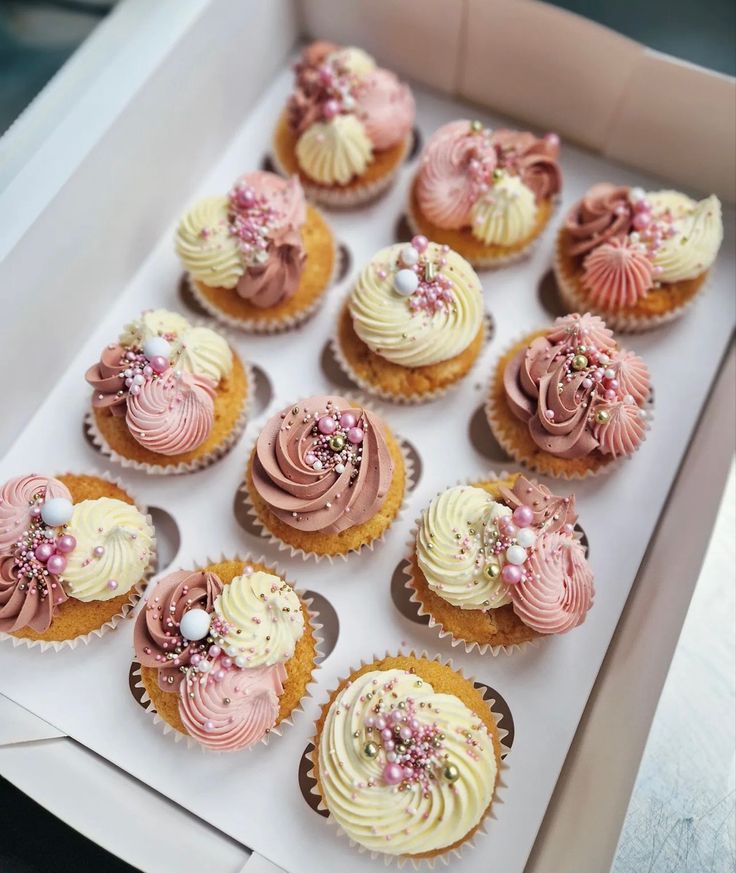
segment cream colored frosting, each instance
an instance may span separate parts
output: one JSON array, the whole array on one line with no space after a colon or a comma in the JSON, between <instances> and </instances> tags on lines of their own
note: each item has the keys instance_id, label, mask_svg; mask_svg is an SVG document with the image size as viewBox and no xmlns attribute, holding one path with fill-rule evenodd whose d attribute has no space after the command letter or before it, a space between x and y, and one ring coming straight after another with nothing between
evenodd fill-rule
<instances>
[{"instance_id":1,"label":"cream colored frosting","mask_svg":"<svg viewBox=\"0 0 736 873\"><path fill-rule=\"evenodd\" d=\"M189 323L182 315L163 309L144 311L139 317L125 326L119 337L119 343L123 346L133 346L142 347L145 340L155 336L170 334L178 335L189 329Z\"/></svg>"},{"instance_id":2,"label":"cream colored frosting","mask_svg":"<svg viewBox=\"0 0 736 873\"><path fill-rule=\"evenodd\" d=\"M84 602L111 599L129 591L133 585L141 581L151 560L154 532L147 519L135 506L113 498L102 497L94 500L85 500L74 505L72 517L65 532L76 538L76 548L67 555L67 564L62 576L62 582L68 595Z\"/></svg>"},{"instance_id":3,"label":"cream colored frosting","mask_svg":"<svg viewBox=\"0 0 736 873\"><path fill-rule=\"evenodd\" d=\"M339 115L328 122L316 122L307 128L297 142L296 154L299 165L309 177L323 184L346 184L355 177L363 173L372 159L372 145L363 125L354 115Z\"/></svg>"},{"instance_id":4,"label":"cream colored frosting","mask_svg":"<svg viewBox=\"0 0 736 873\"><path fill-rule=\"evenodd\" d=\"M223 378L229 376L232 370L233 358L231 350L226 340L221 335L206 327L196 326L188 329L180 335L173 344L172 363L193 374L211 378L217 383Z\"/></svg>"},{"instance_id":5,"label":"cream colored frosting","mask_svg":"<svg viewBox=\"0 0 736 873\"><path fill-rule=\"evenodd\" d=\"M533 191L522 182L519 176L503 174L483 196L474 203L471 212L471 228L473 235L488 245L510 246L527 238L534 227L537 211L537 207Z\"/></svg>"},{"instance_id":6,"label":"cream colored frosting","mask_svg":"<svg viewBox=\"0 0 736 873\"><path fill-rule=\"evenodd\" d=\"M231 629L225 634L226 648L234 647L236 656L244 657L247 667L269 666L286 661L293 656L296 644L304 632L304 619L299 597L289 585L277 576L259 571L237 577L225 587L214 603L214 611Z\"/></svg>"},{"instance_id":7,"label":"cream colored frosting","mask_svg":"<svg viewBox=\"0 0 736 873\"><path fill-rule=\"evenodd\" d=\"M453 694L435 693L430 684L404 670L369 671L357 678L339 692L328 709L317 750L320 785L325 803L337 823L351 839L371 850L392 855L415 854L443 849L460 840L478 824L492 800L498 770L491 737L481 719ZM404 791L382 778L387 759L382 748L375 757L368 757L364 751L368 737L364 725L366 716L372 716L378 700L385 700L385 711L411 697L416 705L417 719L436 723L445 736L442 752L448 759L438 761L437 778L429 781L425 796L416 783ZM441 773L446 765L455 765L459 774L456 781L449 783ZM387 682L394 686L386 692Z\"/></svg>"},{"instance_id":8,"label":"cream colored frosting","mask_svg":"<svg viewBox=\"0 0 736 873\"><path fill-rule=\"evenodd\" d=\"M438 273L447 276L452 282L452 304L431 314L423 311L412 311L406 298L396 293L393 287L394 275L402 266L398 259L404 245L394 245L381 250L363 270L350 297L348 304L356 333L369 348L387 360L405 367L424 366L453 358L464 351L473 341L481 327L483 315L483 305L480 282L476 273L468 262L452 250L445 252L436 243L430 243L425 253L433 263L444 257L447 264L438 268Z\"/></svg>"},{"instance_id":9,"label":"cream colored frosting","mask_svg":"<svg viewBox=\"0 0 736 873\"><path fill-rule=\"evenodd\" d=\"M416 550L417 561L431 589L450 604L465 609L485 610L497 608L509 602L506 585L501 581L500 570L503 561L492 559L490 563L499 569L494 577L487 572L488 559L484 539L497 530L494 521L502 516L511 515L511 509L493 500L485 490L471 486L456 486L435 497L422 515L417 537Z\"/></svg>"},{"instance_id":10,"label":"cream colored frosting","mask_svg":"<svg viewBox=\"0 0 736 873\"><path fill-rule=\"evenodd\" d=\"M358 76L363 76L368 74L374 70L376 66L374 59L366 52L362 49L355 47L345 47L336 50L328 55L326 59L326 63L335 63L349 72Z\"/></svg>"},{"instance_id":11,"label":"cream colored frosting","mask_svg":"<svg viewBox=\"0 0 736 873\"><path fill-rule=\"evenodd\" d=\"M229 230L229 201L227 196L212 196L197 201L183 217L176 232L176 250L186 270L196 279L212 286L233 289L244 272L244 267L238 239Z\"/></svg>"},{"instance_id":12,"label":"cream colored frosting","mask_svg":"<svg viewBox=\"0 0 736 873\"><path fill-rule=\"evenodd\" d=\"M710 268L715 260L723 238L723 228L720 202L715 195L711 196L695 204L690 211L680 215L673 223L674 235L663 240L654 257L654 265L660 269L655 277L661 282L676 282L695 278Z\"/></svg>"},{"instance_id":13,"label":"cream colored frosting","mask_svg":"<svg viewBox=\"0 0 736 873\"><path fill-rule=\"evenodd\" d=\"M654 192L647 192L645 195L652 207L652 212L656 215L669 210L675 218L680 218L693 210L697 203L686 195L680 192L673 190L661 190Z\"/></svg>"}]
</instances>

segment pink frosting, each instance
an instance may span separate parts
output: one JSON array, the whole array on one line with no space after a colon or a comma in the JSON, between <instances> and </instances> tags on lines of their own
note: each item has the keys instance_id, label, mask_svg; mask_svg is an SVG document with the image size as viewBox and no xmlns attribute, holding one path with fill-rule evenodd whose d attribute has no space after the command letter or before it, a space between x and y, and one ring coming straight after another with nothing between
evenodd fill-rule
<instances>
[{"instance_id":1,"label":"pink frosting","mask_svg":"<svg viewBox=\"0 0 736 873\"><path fill-rule=\"evenodd\" d=\"M501 495L504 503L513 510L522 505L527 506L532 509L533 515L532 526L551 532L562 530L566 525L574 526L577 519L574 496L563 497L555 496L544 484L520 475L516 480L512 489L505 486L501 487Z\"/></svg>"},{"instance_id":2,"label":"pink frosting","mask_svg":"<svg viewBox=\"0 0 736 873\"><path fill-rule=\"evenodd\" d=\"M105 347L98 362L88 369L85 375L86 381L93 387L92 402L94 408L110 409L112 415L123 416L126 409L127 393L125 389L123 373L130 364L124 360L125 349L118 344L112 344Z\"/></svg>"},{"instance_id":3,"label":"pink frosting","mask_svg":"<svg viewBox=\"0 0 736 873\"><path fill-rule=\"evenodd\" d=\"M604 407L610 417L606 423L596 424L594 430L595 436L599 443L601 451L614 457L618 457L630 455L637 449L646 436L647 424L640 408L634 403L617 402Z\"/></svg>"},{"instance_id":4,"label":"pink frosting","mask_svg":"<svg viewBox=\"0 0 736 873\"><path fill-rule=\"evenodd\" d=\"M581 624L592 604L594 595L593 576L585 557L583 546L571 536L558 532L547 532L538 538L525 565L527 572L520 583L506 586L515 612L527 626L543 634L564 633Z\"/></svg>"},{"instance_id":5,"label":"pink frosting","mask_svg":"<svg viewBox=\"0 0 736 873\"><path fill-rule=\"evenodd\" d=\"M503 129L492 132L491 141L498 152L498 165L519 176L524 184L533 191L536 201L548 200L561 191L562 177L559 165L559 138L553 134L541 139L528 132L521 132Z\"/></svg>"},{"instance_id":6,"label":"pink frosting","mask_svg":"<svg viewBox=\"0 0 736 873\"><path fill-rule=\"evenodd\" d=\"M565 224L570 240L568 247L569 254L574 257L584 254L605 242L626 236L631 229L634 209L629 201L629 188L624 186L615 186L609 183L599 183L590 188L584 197L569 212Z\"/></svg>"},{"instance_id":7,"label":"pink frosting","mask_svg":"<svg viewBox=\"0 0 736 873\"><path fill-rule=\"evenodd\" d=\"M71 501L72 497L65 485L57 479L36 474L14 478L5 483L0 491L0 556L12 554L17 543L31 522L31 508L36 503L48 499L60 497Z\"/></svg>"},{"instance_id":8,"label":"pink frosting","mask_svg":"<svg viewBox=\"0 0 736 873\"><path fill-rule=\"evenodd\" d=\"M137 395L129 394L126 417L126 423L135 440L149 450L168 456L181 454L195 449L204 442L211 430L214 422L214 407L215 383L207 377L169 369L159 378L146 381Z\"/></svg>"},{"instance_id":9,"label":"pink frosting","mask_svg":"<svg viewBox=\"0 0 736 873\"><path fill-rule=\"evenodd\" d=\"M410 134L415 116L415 106L413 96L408 86L404 84L390 71L378 68L366 76L359 84L356 95L356 115L363 122L366 132L374 147L379 150L387 149L405 140Z\"/></svg>"},{"instance_id":10,"label":"pink frosting","mask_svg":"<svg viewBox=\"0 0 736 873\"><path fill-rule=\"evenodd\" d=\"M255 489L271 510L281 521L299 530L336 533L371 519L382 505L393 477L394 466L386 440L383 423L377 415L363 408L353 406L343 398L335 396L317 396L302 401L269 419L258 439L252 472ZM322 469L316 469L310 461L312 453L320 446L325 450L326 438L317 429L317 420L322 416L333 416L337 419L346 414L352 417L363 432L363 440L350 451L339 453L327 452L327 459ZM341 462L344 468L339 473L335 468ZM351 449L351 444L346 441L346 449Z\"/></svg>"},{"instance_id":11,"label":"pink frosting","mask_svg":"<svg viewBox=\"0 0 736 873\"><path fill-rule=\"evenodd\" d=\"M250 747L263 738L276 723L279 710L279 700L287 673L282 664L238 670L228 670L219 682L212 675L203 678L196 674L179 684L179 714L188 733L206 747L217 751L234 751Z\"/></svg>"},{"instance_id":12,"label":"pink frosting","mask_svg":"<svg viewBox=\"0 0 736 873\"><path fill-rule=\"evenodd\" d=\"M8 633L28 627L40 633L48 629L53 619L56 607L67 600L67 595L55 576L48 576L48 586L40 587L34 582L18 576L15 559L11 556L2 556L0 560L0 631Z\"/></svg>"},{"instance_id":13,"label":"pink frosting","mask_svg":"<svg viewBox=\"0 0 736 873\"><path fill-rule=\"evenodd\" d=\"M593 302L606 309L616 309L633 305L646 294L653 284L653 266L646 254L643 246L630 242L627 237L614 238L590 251L585 259L582 281L583 287L587 289Z\"/></svg>"},{"instance_id":14,"label":"pink frosting","mask_svg":"<svg viewBox=\"0 0 736 873\"><path fill-rule=\"evenodd\" d=\"M647 401L651 393L651 381L648 368L644 361L633 352L621 349L614 360L612 365L624 396L629 395L633 396L636 403L640 405Z\"/></svg>"}]
</instances>

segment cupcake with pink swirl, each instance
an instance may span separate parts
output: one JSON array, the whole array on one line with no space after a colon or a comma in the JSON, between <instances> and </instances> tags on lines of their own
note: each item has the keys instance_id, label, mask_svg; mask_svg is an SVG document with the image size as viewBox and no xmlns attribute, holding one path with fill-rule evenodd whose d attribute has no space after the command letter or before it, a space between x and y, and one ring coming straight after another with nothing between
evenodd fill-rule
<instances>
[{"instance_id":1,"label":"cupcake with pink swirl","mask_svg":"<svg viewBox=\"0 0 736 873\"><path fill-rule=\"evenodd\" d=\"M508 653L536 639L570 631L584 621L594 598L593 576L575 526L577 519L574 496L556 496L544 485L517 473L500 477L493 473L483 480L450 488L437 495L419 517L407 566L409 588L420 615L430 616L430 626L437 626L441 636L464 643L467 651L478 648L480 652Z\"/></svg>"},{"instance_id":2,"label":"cupcake with pink swirl","mask_svg":"<svg viewBox=\"0 0 736 873\"><path fill-rule=\"evenodd\" d=\"M633 332L651 329L681 316L703 289L723 239L721 204L715 194L698 202L674 190L646 192L641 188L601 183L593 186L570 211L558 233L555 263L555 274L563 299L573 311L599 313L614 329Z\"/></svg>"},{"instance_id":3,"label":"cupcake with pink swirl","mask_svg":"<svg viewBox=\"0 0 736 873\"><path fill-rule=\"evenodd\" d=\"M332 232L320 212L306 202L297 176L286 181L273 173L257 171L240 176L226 196L211 196L198 201L183 215L176 233L176 250L186 270L193 295L208 312L228 325L255 332L272 332L296 326L314 313L321 302L335 271L336 249Z\"/></svg>"},{"instance_id":4,"label":"cupcake with pink swirl","mask_svg":"<svg viewBox=\"0 0 736 873\"><path fill-rule=\"evenodd\" d=\"M476 267L493 267L516 260L525 255L546 226L553 212L562 184L562 176L558 161L560 144L556 133L539 138L530 133L486 128L480 121L459 120L443 125L433 134L423 152L419 169L412 185L408 206L408 220L414 232L449 246Z\"/></svg>"},{"instance_id":5,"label":"cupcake with pink swirl","mask_svg":"<svg viewBox=\"0 0 736 873\"><path fill-rule=\"evenodd\" d=\"M9 480L0 489L0 638L9 638L16 644L57 648L85 643L118 625L136 604L155 563L155 536L150 517L118 483L92 475L63 474L55 478L34 473Z\"/></svg>"},{"instance_id":6,"label":"cupcake with pink swirl","mask_svg":"<svg viewBox=\"0 0 736 873\"><path fill-rule=\"evenodd\" d=\"M159 579L138 615L134 635L135 659L142 704L170 729L198 743L203 748L216 751L238 751L266 741L272 732L280 733L300 707L317 666L318 648L315 620L307 601L288 584L277 570L257 561L230 559L192 571L180 570Z\"/></svg>"},{"instance_id":7,"label":"cupcake with pink swirl","mask_svg":"<svg viewBox=\"0 0 736 873\"><path fill-rule=\"evenodd\" d=\"M244 428L250 392L250 374L224 337L210 328L192 325L179 314L160 309L146 311L126 326L117 339L103 349L99 361L88 369L85 379L92 388L91 411L86 423L92 439L101 451L124 465L150 473L166 474L187 472L201 468L221 457L233 444Z\"/></svg>"},{"instance_id":8,"label":"cupcake with pink swirl","mask_svg":"<svg viewBox=\"0 0 736 873\"><path fill-rule=\"evenodd\" d=\"M245 485L251 510L264 533L292 553L318 557L344 556L380 539L399 513L406 489L407 472L399 443L386 424L375 412L342 397L321 395L300 400L273 416L266 424L258 437L249 460Z\"/></svg>"},{"instance_id":9,"label":"cupcake with pink swirl","mask_svg":"<svg viewBox=\"0 0 736 873\"><path fill-rule=\"evenodd\" d=\"M286 107L279 120L273 138L274 161L284 176L298 176L309 198L333 206L354 206L375 197L390 185L411 146L415 109L411 90L390 71L380 68L366 52L356 47L342 47L326 42L316 42L307 47L295 67L295 84Z\"/></svg>"},{"instance_id":10,"label":"cupcake with pink swirl","mask_svg":"<svg viewBox=\"0 0 736 873\"><path fill-rule=\"evenodd\" d=\"M586 313L569 315L557 319L551 328L535 332L516 343L500 358L492 379L486 410L491 430L499 443L514 459L539 473L555 477L582 478L609 470L619 460L632 456L644 441L649 425L648 407L651 399L651 382L647 366L638 355L619 347L612 332L598 316Z\"/></svg>"}]
</instances>

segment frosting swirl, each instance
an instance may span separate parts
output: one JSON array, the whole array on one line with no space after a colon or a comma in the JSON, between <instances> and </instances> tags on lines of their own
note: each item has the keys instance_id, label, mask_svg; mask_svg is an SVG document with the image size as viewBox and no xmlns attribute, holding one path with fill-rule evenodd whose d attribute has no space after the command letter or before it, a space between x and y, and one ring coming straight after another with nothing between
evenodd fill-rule
<instances>
[{"instance_id":1,"label":"frosting swirl","mask_svg":"<svg viewBox=\"0 0 736 873\"><path fill-rule=\"evenodd\" d=\"M11 554L25 531L31 523L31 508L44 500L60 497L71 501L71 494L63 483L57 479L36 474L9 479L0 490L0 555Z\"/></svg>"},{"instance_id":2,"label":"frosting swirl","mask_svg":"<svg viewBox=\"0 0 736 873\"><path fill-rule=\"evenodd\" d=\"M568 250L570 255L574 257L584 254L607 241L623 238L629 231L634 211L629 199L629 188L624 186L615 186L609 183L601 183L591 187L584 197L570 211L565 222L565 228L569 236Z\"/></svg>"},{"instance_id":3,"label":"frosting swirl","mask_svg":"<svg viewBox=\"0 0 736 873\"><path fill-rule=\"evenodd\" d=\"M92 404L94 408L109 409L112 414L118 416L124 416L127 398L127 393L124 389L124 372L128 365L124 358L125 350L120 344L110 344L102 351L99 362L88 369L85 375L85 380L93 387Z\"/></svg>"},{"instance_id":4,"label":"frosting swirl","mask_svg":"<svg viewBox=\"0 0 736 873\"><path fill-rule=\"evenodd\" d=\"M185 333L190 327L189 323L183 316L165 309L145 310L138 318L128 323L124 328L119 337L119 344L127 348L142 348L147 339L159 336L169 339L175 339Z\"/></svg>"},{"instance_id":5,"label":"frosting swirl","mask_svg":"<svg viewBox=\"0 0 736 873\"><path fill-rule=\"evenodd\" d=\"M659 281L671 283L695 278L710 268L715 260L723 238L723 227L720 201L714 194L698 203L690 211L674 219L673 226L674 233L664 239L654 255L654 265Z\"/></svg>"},{"instance_id":6,"label":"frosting swirl","mask_svg":"<svg viewBox=\"0 0 736 873\"><path fill-rule=\"evenodd\" d=\"M548 532L556 532L564 529L571 530L578 518L575 508L575 499L573 495L561 497L555 495L544 485L521 475L516 478L512 488L502 485L500 490L503 501L512 511L521 506L529 507L532 511L532 517L531 526L541 528Z\"/></svg>"},{"instance_id":7,"label":"frosting swirl","mask_svg":"<svg viewBox=\"0 0 736 873\"><path fill-rule=\"evenodd\" d=\"M522 132L503 129L492 132L491 141L497 150L499 166L507 168L518 175L525 186L531 189L537 203L543 200L547 200L558 194L562 186L561 172L558 161L559 155L559 137L555 134L549 134L541 139L528 132Z\"/></svg>"},{"instance_id":8,"label":"frosting swirl","mask_svg":"<svg viewBox=\"0 0 736 873\"><path fill-rule=\"evenodd\" d=\"M206 327L196 326L190 328L178 336L172 345L172 360L174 365L191 374L211 380L215 385L231 374L233 365L233 356L225 337Z\"/></svg>"},{"instance_id":9,"label":"frosting swirl","mask_svg":"<svg viewBox=\"0 0 736 873\"><path fill-rule=\"evenodd\" d=\"M582 284L589 292L591 300L606 309L614 309L634 305L637 301L645 296L653 284L653 272L652 265L642 245L632 243L628 237L612 239L591 250L585 258Z\"/></svg>"},{"instance_id":10,"label":"frosting swirl","mask_svg":"<svg viewBox=\"0 0 736 873\"><path fill-rule=\"evenodd\" d=\"M299 138L296 145L296 155L299 165L309 177L322 184L329 185L336 184L345 185L364 172L373 157L373 147L362 122L355 115L340 115L327 122L316 122L310 125Z\"/></svg>"},{"instance_id":11,"label":"frosting swirl","mask_svg":"<svg viewBox=\"0 0 736 873\"><path fill-rule=\"evenodd\" d=\"M536 221L537 209L533 191L522 182L520 177L504 173L487 192L480 197L474 204L471 211L471 228L473 235L488 245L511 246L527 238L533 229Z\"/></svg>"},{"instance_id":12,"label":"frosting swirl","mask_svg":"<svg viewBox=\"0 0 736 873\"><path fill-rule=\"evenodd\" d=\"M237 239L230 231L229 200L224 196L212 196L198 200L182 218L176 231L176 251L184 266L192 277L212 287L234 288L243 274L244 268Z\"/></svg>"},{"instance_id":13,"label":"frosting swirl","mask_svg":"<svg viewBox=\"0 0 736 873\"><path fill-rule=\"evenodd\" d=\"M56 607L68 600L62 586L55 577L51 577L45 586L40 586L33 580L19 576L15 557L2 555L0 559L0 632L11 633L28 627L38 633L46 631L51 625Z\"/></svg>"},{"instance_id":14,"label":"frosting swirl","mask_svg":"<svg viewBox=\"0 0 736 873\"><path fill-rule=\"evenodd\" d=\"M356 90L356 102L355 111L375 149L382 150L390 148L402 142L410 135L415 115L414 99L408 86L404 84L391 72L380 68L367 73Z\"/></svg>"}]
</instances>

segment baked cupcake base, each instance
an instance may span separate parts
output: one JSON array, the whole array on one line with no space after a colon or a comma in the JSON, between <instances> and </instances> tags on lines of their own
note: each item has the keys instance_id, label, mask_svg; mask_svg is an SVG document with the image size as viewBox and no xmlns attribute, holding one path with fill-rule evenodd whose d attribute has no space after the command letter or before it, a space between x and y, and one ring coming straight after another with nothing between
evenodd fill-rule
<instances>
[{"instance_id":1,"label":"baked cupcake base","mask_svg":"<svg viewBox=\"0 0 736 873\"><path fill-rule=\"evenodd\" d=\"M549 222L556 208L556 201L552 199L541 201L538 205L536 221L534 227L528 237L511 246L487 245L474 236L470 228L454 229L444 229L434 224L422 213L416 194L417 181L415 176L410 192L407 208L407 220L413 233L423 235L437 243L445 244L469 261L476 268L491 268L515 262L529 255L534 244Z\"/></svg>"},{"instance_id":2,"label":"baked cupcake base","mask_svg":"<svg viewBox=\"0 0 736 873\"><path fill-rule=\"evenodd\" d=\"M374 151L373 159L363 174L344 185L324 185L313 180L300 169L296 156L296 146L298 138L289 126L286 113L282 113L275 130L272 141L274 162L279 172L286 177L297 175L307 196L314 201L335 207L352 207L368 201L377 196L392 183L396 172L403 162L411 147L413 139L412 133L402 142L388 149Z\"/></svg>"},{"instance_id":3,"label":"baked cupcake base","mask_svg":"<svg viewBox=\"0 0 736 873\"><path fill-rule=\"evenodd\" d=\"M439 397L468 374L480 354L487 332L485 320L473 341L462 353L448 360L429 365L410 368L393 363L372 351L360 338L355 331L347 303L341 310L338 318L337 331L333 344L337 361L349 377L360 387L385 399L405 403L419 403Z\"/></svg>"},{"instance_id":4,"label":"baked cupcake base","mask_svg":"<svg viewBox=\"0 0 736 873\"><path fill-rule=\"evenodd\" d=\"M279 711L276 723L269 733L280 734L279 726L291 724L290 718L300 707L307 693L316 666L319 645L314 618L300 593L300 603L305 622L303 635L297 642L293 656L285 663L287 675L279 701ZM157 677L157 669L139 665L140 682L147 696L143 701L144 706L177 733L196 742L187 732L180 718L178 706L178 693L167 693L160 688ZM217 574L226 585L242 573L245 565L252 567L254 571L260 571L284 577L278 570L259 561L232 559L210 564L199 569ZM268 732L262 741L267 742Z\"/></svg>"},{"instance_id":5,"label":"baked cupcake base","mask_svg":"<svg viewBox=\"0 0 736 873\"><path fill-rule=\"evenodd\" d=\"M232 327L255 333L271 333L286 330L296 326L312 316L320 305L337 271L339 259L334 237L326 221L319 211L308 204L305 222L301 234L305 252L307 256L296 293L289 299L272 307L264 308L256 306L238 295L234 289L209 286L188 276L190 287L197 302L216 319Z\"/></svg>"},{"instance_id":6,"label":"baked cupcake base","mask_svg":"<svg viewBox=\"0 0 736 873\"><path fill-rule=\"evenodd\" d=\"M600 315L609 327L619 332L636 333L650 330L681 317L707 287L708 270L694 279L664 284L658 288L653 288L633 306L611 311L600 308L592 301L582 285L583 270L581 260L573 257L567 252L569 236L563 227L557 236L554 263L554 272L562 300L571 312L590 313Z\"/></svg>"}]
</instances>

